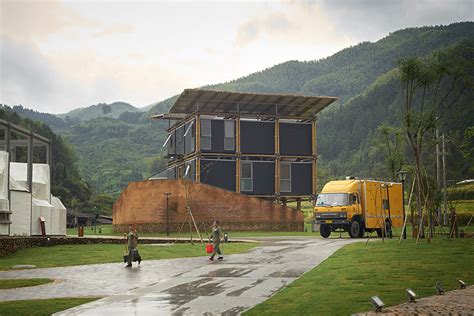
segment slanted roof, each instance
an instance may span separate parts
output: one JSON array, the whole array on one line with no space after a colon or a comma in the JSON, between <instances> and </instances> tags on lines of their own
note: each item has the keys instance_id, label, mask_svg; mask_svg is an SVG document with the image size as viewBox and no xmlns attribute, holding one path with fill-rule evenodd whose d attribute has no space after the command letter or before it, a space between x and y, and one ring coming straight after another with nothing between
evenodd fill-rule
<instances>
[{"instance_id":1,"label":"slanted roof","mask_svg":"<svg viewBox=\"0 0 474 316\"><path fill-rule=\"evenodd\" d=\"M168 113L181 114L203 113L216 114L243 114L259 116L260 115L276 115L286 117L293 117L312 118L316 114L336 100L336 97L316 96L308 96L292 94L276 94L248 93L221 91L198 89L185 89L170 109Z\"/></svg>"}]
</instances>

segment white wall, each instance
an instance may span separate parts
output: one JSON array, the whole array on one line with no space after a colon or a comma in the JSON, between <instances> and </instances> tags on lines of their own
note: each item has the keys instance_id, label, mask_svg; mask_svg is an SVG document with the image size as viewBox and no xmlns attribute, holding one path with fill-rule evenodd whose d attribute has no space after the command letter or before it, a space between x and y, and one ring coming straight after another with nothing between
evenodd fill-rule
<instances>
[{"instance_id":1,"label":"white wall","mask_svg":"<svg viewBox=\"0 0 474 316\"><path fill-rule=\"evenodd\" d=\"M31 229L31 220L32 200L31 193L15 191L10 191L10 204L11 214L10 218L12 223L10 226L10 235L30 235Z\"/></svg>"}]
</instances>

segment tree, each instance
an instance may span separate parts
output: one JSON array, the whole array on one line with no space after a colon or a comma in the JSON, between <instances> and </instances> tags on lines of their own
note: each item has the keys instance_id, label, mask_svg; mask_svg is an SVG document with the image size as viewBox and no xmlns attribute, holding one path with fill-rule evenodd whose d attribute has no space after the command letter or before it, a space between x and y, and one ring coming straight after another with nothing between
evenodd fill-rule
<instances>
[{"instance_id":1,"label":"tree","mask_svg":"<svg viewBox=\"0 0 474 316\"><path fill-rule=\"evenodd\" d=\"M404 97L404 101L402 105L404 129L411 149L413 153L415 162L416 194L417 207L420 235L424 238L423 219L423 207L426 203L422 180L423 170L422 152L426 135L434 130L451 106L456 103L465 90L473 87L473 78L472 80L474 54L470 44L465 42L461 43L444 51L437 52L430 58L423 59L419 58L401 59L398 64Z\"/></svg>"},{"instance_id":2,"label":"tree","mask_svg":"<svg viewBox=\"0 0 474 316\"><path fill-rule=\"evenodd\" d=\"M404 147L402 136L403 131L399 128L383 124L377 128L377 133L379 134L381 141L379 141L377 145L379 146L384 154L385 158L385 163L389 171L391 176L394 181L397 177L397 174L401 169L404 163L403 147Z\"/></svg>"},{"instance_id":3,"label":"tree","mask_svg":"<svg viewBox=\"0 0 474 316\"><path fill-rule=\"evenodd\" d=\"M112 112L112 109L110 105L103 105L102 107L102 111L104 115L106 115Z\"/></svg>"}]
</instances>

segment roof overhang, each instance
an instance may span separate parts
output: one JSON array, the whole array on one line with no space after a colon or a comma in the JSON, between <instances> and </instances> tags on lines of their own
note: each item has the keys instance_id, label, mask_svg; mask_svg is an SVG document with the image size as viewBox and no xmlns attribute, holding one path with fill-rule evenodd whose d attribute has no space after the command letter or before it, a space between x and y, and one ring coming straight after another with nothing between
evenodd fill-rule
<instances>
[{"instance_id":1,"label":"roof overhang","mask_svg":"<svg viewBox=\"0 0 474 316\"><path fill-rule=\"evenodd\" d=\"M169 111L169 115L186 115L197 113L216 115L238 115L265 116L271 116L303 118L311 119L316 117L316 114L338 99L336 97L318 96L309 96L293 94L276 94L248 93L221 91L198 89L186 89L180 95Z\"/></svg>"}]
</instances>

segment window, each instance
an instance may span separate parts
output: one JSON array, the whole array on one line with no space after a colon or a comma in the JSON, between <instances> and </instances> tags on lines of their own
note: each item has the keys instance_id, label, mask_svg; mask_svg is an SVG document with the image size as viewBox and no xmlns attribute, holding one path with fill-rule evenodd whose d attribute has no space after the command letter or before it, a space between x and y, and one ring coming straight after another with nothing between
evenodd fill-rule
<instances>
[{"instance_id":1,"label":"window","mask_svg":"<svg viewBox=\"0 0 474 316\"><path fill-rule=\"evenodd\" d=\"M234 132L234 121L230 120L225 120L224 123L224 150L229 150L234 151L235 149L235 141L234 137L235 133Z\"/></svg>"},{"instance_id":2,"label":"window","mask_svg":"<svg viewBox=\"0 0 474 316\"><path fill-rule=\"evenodd\" d=\"M9 213L5 213L1 212L0 215L0 223L9 223L10 221L9 217Z\"/></svg>"},{"instance_id":3,"label":"window","mask_svg":"<svg viewBox=\"0 0 474 316\"><path fill-rule=\"evenodd\" d=\"M195 143L194 139L195 135L194 121L191 122L186 124L186 129L184 134L185 144L185 154L188 154L194 152L195 148Z\"/></svg>"},{"instance_id":4,"label":"window","mask_svg":"<svg viewBox=\"0 0 474 316\"><path fill-rule=\"evenodd\" d=\"M280 165L280 192L291 192L291 164L289 163L283 163L283 161Z\"/></svg>"},{"instance_id":5,"label":"window","mask_svg":"<svg viewBox=\"0 0 474 316\"><path fill-rule=\"evenodd\" d=\"M317 198L316 205L319 206L343 206L350 205L349 196L349 194L345 193L327 193L323 194L319 194Z\"/></svg>"},{"instance_id":6,"label":"window","mask_svg":"<svg viewBox=\"0 0 474 316\"><path fill-rule=\"evenodd\" d=\"M201 120L201 149L206 150L211 150L212 143L211 142L211 120Z\"/></svg>"},{"instance_id":7,"label":"window","mask_svg":"<svg viewBox=\"0 0 474 316\"><path fill-rule=\"evenodd\" d=\"M253 166L252 162L241 162L241 191L245 191L249 192L253 191Z\"/></svg>"}]
</instances>

